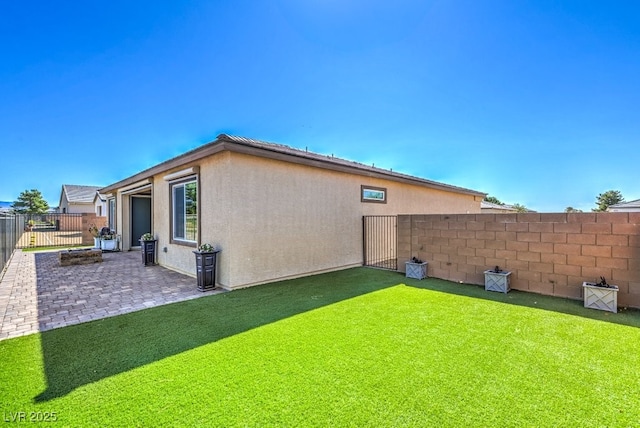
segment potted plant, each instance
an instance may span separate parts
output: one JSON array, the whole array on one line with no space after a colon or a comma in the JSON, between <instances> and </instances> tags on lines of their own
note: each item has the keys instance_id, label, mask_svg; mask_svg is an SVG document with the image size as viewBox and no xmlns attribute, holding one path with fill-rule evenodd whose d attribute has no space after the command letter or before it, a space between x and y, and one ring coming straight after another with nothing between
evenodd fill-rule
<instances>
[{"instance_id":1,"label":"potted plant","mask_svg":"<svg viewBox=\"0 0 640 428\"><path fill-rule=\"evenodd\" d=\"M145 266L150 265L155 265L157 241L152 234L147 232L141 236L140 240L142 252L142 261Z\"/></svg>"},{"instance_id":2,"label":"potted plant","mask_svg":"<svg viewBox=\"0 0 640 428\"><path fill-rule=\"evenodd\" d=\"M196 259L197 286L199 291L205 291L215 289L217 253L221 251L216 249L210 244L206 243L199 246L194 252Z\"/></svg>"},{"instance_id":3,"label":"potted plant","mask_svg":"<svg viewBox=\"0 0 640 428\"><path fill-rule=\"evenodd\" d=\"M406 272L406 277L420 280L427 277L427 265L428 263L421 260L415 257L412 257L411 261L405 262Z\"/></svg>"},{"instance_id":4,"label":"potted plant","mask_svg":"<svg viewBox=\"0 0 640 428\"><path fill-rule=\"evenodd\" d=\"M118 247L118 238L115 232L108 227L103 227L100 232L100 248L104 251L116 251Z\"/></svg>"},{"instance_id":5,"label":"potted plant","mask_svg":"<svg viewBox=\"0 0 640 428\"><path fill-rule=\"evenodd\" d=\"M493 291L507 293L510 289L510 278L511 272L507 271L503 271L499 266L495 266L495 269L484 271L485 277L485 291Z\"/></svg>"},{"instance_id":6,"label":"potted plant","mask_svg":"<svg viewBox=\"0 0 640 428\"><path fill-rule=\"evenodd\" d=\"M100 242L100 231L96 226L95 224L91 224L88 229L90 233L94 240L94 248L99 248L101 247Z\"/></svg>"},{"instance_id":7,"label":"potted plant","mask_svg":"<svg viewBox=\"0 0 640 428\"><path fill-rule=\"evenodd\" d=\"M583 287L584 307L587 308L597 309L617 313L617 295L619 288L618 286L607 284L605 277L600 277L600 281L596 283L592 282L583 282Z\"/></svg>"},{"instance_id":8,"label":"potted plant","mask_svg":"<svg viewBox=\"0 0 640 428\"><path fill-rule=\"evenodd\" d=\"M148 232L144 234L143 234L140 239L142 241L151 241L155 240L155 239L154 235Z\"/></svg>"}]
</instances>

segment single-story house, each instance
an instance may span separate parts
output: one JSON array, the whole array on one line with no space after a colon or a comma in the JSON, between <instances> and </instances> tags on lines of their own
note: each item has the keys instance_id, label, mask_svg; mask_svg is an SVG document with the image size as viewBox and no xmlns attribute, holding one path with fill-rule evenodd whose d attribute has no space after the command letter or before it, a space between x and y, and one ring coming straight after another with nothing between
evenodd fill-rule
<instances>
[{"instance_id":1,"label":"single-story house","mask_svg":"<svg viewBox=\"0 0 640 428\"><path fill-rule=\"evenodd\" d=\"M640 199L631 201L619 203L618 204L610 205L607 209L607 211L612 212L640 212Z\"/></svg>"},{"instance_id":2,"label":"single-story house","mask_svg":"<svg viewBox=\"0 0 640 428\"><path fill-rule=\"evenodd\" d=\"M334 157L242 137L221 134L213 141L99 190L107 198L111 223L121 237L121 249L126 251L140 246L139 237L149 231L157 238L157 263L171 269L195 276L196 271L194 251L200 244L209 243L221 250L218 256L218 285L229 290L282 279L363 265L363 241L362 218L366 215L390 215L420 213L479 213L485 193L437 182Z\"/></svg>"},{"instance_id":3,"label":"single-story house","mask_svg":"<svg viewBox=\"0 0 640 428\"><path fill-rule=\"evenodd\" d=\"M58 211L60 213L68 214L75 213L95 213L96 208L94 202L96 194L101 187L102 186L75 185L63 184L62 187Z\"/></svg>"}]
</instances>

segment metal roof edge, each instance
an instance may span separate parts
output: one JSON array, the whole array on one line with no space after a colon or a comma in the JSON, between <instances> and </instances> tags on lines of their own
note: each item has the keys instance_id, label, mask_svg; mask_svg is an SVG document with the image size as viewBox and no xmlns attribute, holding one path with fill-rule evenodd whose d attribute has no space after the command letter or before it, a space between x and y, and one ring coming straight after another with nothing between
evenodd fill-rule
<instances>
[{"instance_id":1,"label":"metal roof edge","mask_svg":"<svg viewBox=\"0 0 640 428\"><path fill-rule=\"evenodd\" d=\"M298 149L285 145L226 134L219 134L215 140L151 167L129 177L100 189L99 193L111 193L119 188L180 166L226 150L236 152L288 161L299 159L298 163L306 164L317 167L353 173L434 188L447 191L485 197L486 193L388 170L366 165L358 162Z\"/></svg>"},{"instance_id":2,"label":"metal roof edge","mask_svg":"<svg viewBox=\"0 0 640 428\"><path fill-rule=\"evenodd\" d=\"M329 165L335 165L348 169L346 172L360 171L360 175L373 175L382 178L425 186L450 191L484 197L486 193L410 175L396 172L363 164L358 162L293 148L289 146L252 139L244 137L232 136L225 134L219 134L218 140L252 147L319 162Z\"/></svg>"}]
</instances>

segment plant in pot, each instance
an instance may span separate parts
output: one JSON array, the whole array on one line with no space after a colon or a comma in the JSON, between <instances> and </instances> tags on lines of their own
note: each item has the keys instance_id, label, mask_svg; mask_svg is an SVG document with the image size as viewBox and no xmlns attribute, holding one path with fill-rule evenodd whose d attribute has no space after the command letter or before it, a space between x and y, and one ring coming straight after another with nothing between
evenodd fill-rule
<instances>
[{"instance_id":1,"label":"plant in pot","mask_svg":"<svg viewBox=\"0 0 640 428\"><path fill-rule=\"evenodd\" d=\"M411 257L413 258L409 261L405 262L406 272L406 277L409 278L417 279L421 280L427 277L427 265L428 263L421 260L415 257Z\"/></svg>"},{"instance_id":2,"label":"plant in pot","mask_svg":"<svg viewBox=\"0 0 640 428\"><path fill-rule=\"evenodd\" d=\"M502 270L499 266L495 266L495 268L484 272L485 278L485 291L493 291L507 293L510 289L510 278L511 272Z\"/></svg>"},{"instance_id":3,"label":"plant in pot","mask_svg":"<svg viewBox=\"0 0 640 428\"><path fill-rule=\"evenodd\" d=\"M140 239L142 254L142 258L144 266L151 265L155 265L157 241L152 233L147 232L142 235Z\"/></svg>"},{"instance_id":4,"label":"plant in pot","mask_svg":"<svg viewBox=\"0 0 640 428\"><path fill-rule=\"evenodd\" d=\"M143 234L140 239L142 241L150 241L155 240L155 238L152 233L146 232L148 233Z\"/></svg>"},{"instance_id":5,"label":"plant in pot","mask_svg":"<svg viewBox=\"0 0 640 428\"><path fill-rule=\"evenodd\" d=\"M100 248L105 251L115 251L118 246L118 238L115 232L108 227L103 227L100 231Z\"/></svg>"},{"instance_id":6,"label":"plant in pot","mask_svg":"<svg viewBox=\"0 0 640 428\"><path fill-rule=\"evenodd\" d=\"M196 259L196 272L197 286L199 291L205 291L215 289L217 253L221 251L216 249L213 245L206 243L197 247L197 250L193 251Z\"/></svg>"},{"instance_id":7,"label":"plant in pot","mask_svg":"<svg viewBox=\"0 0 640 428\"><path fill-rule=\"evenodd\" d=\"M605 278L601 276L599 282L583 282L583 287L584 307L589 308L602 310L617 313L617 295L619 288L618 286L608 284Z\"/></svg>"},{"instance_id":8,"label":"plant in pot","mask_svg":"<svg viewBox=\"0 0 640 428\"><path fill-rule=\"evenodd\" d=\"M210 244L206 243L201 245L198 247L198 252L203 253L213 252L215 251L214 247Z\"/></svg>"},{"instance_id":9,"label":"plant in pot","mask_svg":"<svg viewBox=\"0 0 640 428\"><path fill-rule=\"evenodd\" d=\"M101 247L100 242L100 231L96 226L96 225L92 223L89 227L88 230L90 234L94 240L94 248L99 248Z\"/></svg>"}]
</instances>

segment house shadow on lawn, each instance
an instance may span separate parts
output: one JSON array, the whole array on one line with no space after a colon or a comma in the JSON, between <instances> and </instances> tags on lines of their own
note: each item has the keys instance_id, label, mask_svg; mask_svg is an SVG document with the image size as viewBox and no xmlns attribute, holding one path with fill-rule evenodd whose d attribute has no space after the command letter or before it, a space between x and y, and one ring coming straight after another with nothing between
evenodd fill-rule
<instances>
[{"instance_id":1,"label":"house shadow on lawn","mask_svg":"<svg viewBox=\"0 0 640 428\"><path fill-rule=\"evenodd\" d=\"M512 290L507 293L494 292L485 290L483 285L459 283L435 278L428 278L424 280L417 280L403 277L402 281L405 285L463 296L550 311L618 324L636 327L640 327L640 310L631 308L618 308L618 313L609 312L585 308L582 300L578 300L544 295L516 290Z\"/></svg>"},{"instance_id":2,"label":"house shadow on lawn","mask_svg":"<svg viewBox=\"0 0 640 428\"><path fill-rule=\"evenodd\" d=\"M346 270L268 284L148 309L141 311L52 330L41 333L41 343L47 389L33 399L37 402L44 402L63 396L80 387L240 333L308 311L378 290L390 287L402 282L399 274L364 268Z\"/></svg>"},{"instance_id":3,"label":"house shadow on lawn","mask_svg":"<svg viewBox=\"0 0 640 428\"><path fill-rule=\"evenodd\" d=\"M308 311L372 292L402 284L418 288L575 315L593 319L640 327L640 311L629 311L617 314L585 309L579 301L515 291L505 294L485 291L483 287L430 278L420 281L407 278L396 272L367 268L356 268L341 271L268 284L149 309L91 322L43 332L41 340L47 389L35 398L35 402L43 402L63 396L80 387L240 333Z\"/></svg>"}]
</instances>

